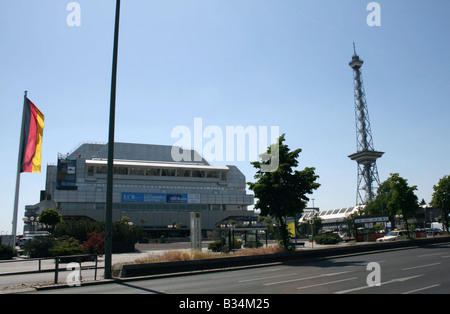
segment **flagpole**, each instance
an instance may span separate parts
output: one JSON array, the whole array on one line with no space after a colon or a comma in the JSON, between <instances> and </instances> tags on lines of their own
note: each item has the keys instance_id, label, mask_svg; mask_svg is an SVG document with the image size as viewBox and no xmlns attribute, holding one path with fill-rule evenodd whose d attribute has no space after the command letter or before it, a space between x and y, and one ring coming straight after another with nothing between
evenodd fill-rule
<instances>
[{"instance_id":1,"label":"flagpole","mask_svg":"<svg viewBox=\"0 0 450 314\"><path fill-rule=\"evenodd\" d=\"M24 133L23 135L24 126L25 118L24 120L25 111L25 107L27 96L27 90L24 93L24 100L22 118L21 129L20 133L18 159L16 179L16 185L15 192L14 205L12 225L12 240L11 245L14 250L16 244L17 230L18 209L19 197L20 184L21 164L21 158L23 147L23 139Z\"/></svg>"}]
</instances>

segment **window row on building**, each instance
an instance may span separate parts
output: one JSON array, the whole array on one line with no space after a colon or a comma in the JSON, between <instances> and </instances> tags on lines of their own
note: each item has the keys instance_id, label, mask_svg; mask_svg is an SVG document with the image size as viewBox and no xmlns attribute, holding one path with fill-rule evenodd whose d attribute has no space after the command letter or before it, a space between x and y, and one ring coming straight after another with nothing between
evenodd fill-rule
<instances>
[{"instance_id":1,"label":"window row on building","mask_svg":"<svg viewBox=\"0 0 450 314\"><path fill-rule=\"evenodd\" d=\"M119 165L113 167L113 173L116 175L150 176L155 176L159 177L163 176L176 177L201 178L212 178L226 180L227 178L227 170L207 169L198 169L174 167L165 166L167 167L150 166L150 165L138 167L134 166L117 166ZM107 174L107 165L96 165L88 164L86 168L88 176L94 176L98 174L103 175Z\"/></svg>"},{"instance_id":2,"label":"window row on building","mask_svg":"<svg viewBox=\"0 0 450 314\"><path fill-rule=\"evenodd\" d=\"M223 191L245 191L245 187L239 187L217 186L203 186L181 185L158 185L152 184L154 185L146 184L114 184L114 188L122 188L145 189L157 189L162 190L167 189L171 190L175 189L184 190L202 190ZM106 183L77 183L77 187L89 187L102 188L106 188Z\"/></svg>"},{"instance_id":3,"label":"window row on building","mask_svg":"<svg viewBox=\"0 0 450 314\"><path fill-rule=\"evenodd\" d=\"M219 205L197 204L165 204L127 203L113 203L113 210L138 211L167 212L180 212L203 211L213 211L220 210L218 211L226 210L226 205ZM58 209L71 210L105 210L105 203L62 203L58 205Z\"/></svg>"}]
</instances>

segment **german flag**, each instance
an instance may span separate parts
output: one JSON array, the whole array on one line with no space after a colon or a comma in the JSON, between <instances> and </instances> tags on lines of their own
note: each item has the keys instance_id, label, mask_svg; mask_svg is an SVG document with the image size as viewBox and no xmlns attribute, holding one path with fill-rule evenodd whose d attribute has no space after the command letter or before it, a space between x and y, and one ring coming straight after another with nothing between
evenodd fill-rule
<instances>
[{"instance_id":1,"label":"german flag","mask_svg":"<svg viewBox=\"0 0 450 314\"><path fill-rule=\"evenodd\" d=\"M44 116L34 104L27 98L25 98L24 106L21 139L20 160L20 172L41 173L41 150L44 125Z\"/></svg>"}]
</instances>

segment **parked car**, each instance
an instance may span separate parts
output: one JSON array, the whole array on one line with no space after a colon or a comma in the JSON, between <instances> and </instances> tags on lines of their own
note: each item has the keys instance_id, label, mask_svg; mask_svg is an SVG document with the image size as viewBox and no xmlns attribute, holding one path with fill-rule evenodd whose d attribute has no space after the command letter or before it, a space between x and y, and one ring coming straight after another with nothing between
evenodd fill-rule
<instances>
[{"instance_id":1,"label":"parked car","mask_svg":"<svg viewBox=\"0 0 450 314\"><path fill-rule=\"evenodd\" d=\"M30 234L24 235L24 237L19 240L19 246L22 250L23 249L26 242L34 239L38 237L44 237L49 235L49 233L47 232L43 232L35 234Z\"/></svg>"},{"instance_id":2,"label":"parked car","mask_svg":"<svg viewBox=\"0 0 450 314\"><path fill-rule=\"evenodd\" d=\"M406 237L408 232L406 231L400 231L394 230L396 231L391 231L388 233L383 237L376 240L378 242L383 242L394 241L407 238Z\"/></svg>"},{"instance_id":3,"label":"parked car","mask_svg":"<svg viewBox=\"0 0 450 314\"><path fill-rule=\"evenodd\" d=\"M340 231L336 231L332 233L334 233L339 235L339 236L344 242L349 240L350 238L347 234L347 233Z\"/></svg>"}]
</instances>

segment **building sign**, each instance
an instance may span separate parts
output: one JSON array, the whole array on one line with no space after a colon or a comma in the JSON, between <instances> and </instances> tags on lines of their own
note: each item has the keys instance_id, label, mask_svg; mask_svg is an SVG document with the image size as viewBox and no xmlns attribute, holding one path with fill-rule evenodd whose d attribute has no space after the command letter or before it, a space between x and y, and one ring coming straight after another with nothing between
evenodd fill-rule
<instances>
[{"instance_id":1,"label":"building sign","mask_svg":"<svg viewBox=\"0 0 450 314\"><path fill-rule=\"evenodd\" d=\"M191 248L193 250L202 250L201 235L201 213L199 212L191 212L190 215L190 228Z\"/></svg>"},{"instance_id":2,"label":"building sign","mask_svg":"<svg viewBox=\"0 0 450 314\"><path fill-rule=\"evenodd\" d=\"M381 222L385 222L389 221L389 217L385 216L386 217L373 217L361 218L357 218L355 219L355 223L364 223Z\"/></svg>"},{"instance_id":3,"label":"building sign","mask_svg":"<svg viewBox=\"0 0 450 314\"><path fill-rule=\"evenodd\" d=\"M290 237L295 237L296 233L295 222L295 218L290 217L285 219L286 226Z\"/></svg>"},{"instance_id":4,"label":"building sign","mask_svg":"<svg viewBox=\"0 0 450 314\"><path fill-rule=\"evenodd\" d=\"M177 203L200 203L200 194L189 194L167 193L127 193L123 192L121 200L125 203L172 203L170 204Z\"/></svg>"},{"instance_id":5,"label":"building sign","mask_svg":"<svg viewBox=\"0 0 450 314\"><path fill-rule=\"evenodd\" d=\"M58 158L57 171L56 190L77 190L76 181L76 167L77 159L68 159Z\"/></svg>"},{"instance_id":6,"label":"building sign","mask_svg":"<svg viewBox=\"0 0 450 314\"><path fill-rule=\"evenodd\" d=\"M200 204L200 194L188 194L188 203L196 204Z\"/></svg>"}]
</instances>

